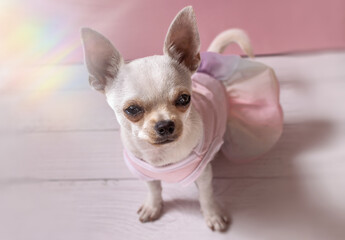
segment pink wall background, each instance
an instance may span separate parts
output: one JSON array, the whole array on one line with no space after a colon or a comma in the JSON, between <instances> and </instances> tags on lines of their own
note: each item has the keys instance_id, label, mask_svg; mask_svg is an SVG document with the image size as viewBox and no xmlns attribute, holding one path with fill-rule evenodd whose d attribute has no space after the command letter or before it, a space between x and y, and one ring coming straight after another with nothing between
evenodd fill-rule
<instances>
[{"instance_id":1,"label":"pink wall background","mask_svg":"<svg viewBox=\"0 0 345 240\"><path fill-rule=\"evenodd\" d=\"M172 1L150 0L58 0L54 1L36 0L4 0L9 2L2 9L5 14L0 15L0 35L5 37L5 43L0 46L0 61L17 60L21 58L29 58L30 62L51 63L61 62L66 63L82 61L82 54L79 36L79 27L86 26L93 28L107 36L127 60L162 53L162 47L165 35L170 23L178 11L188 5L192 5L196 13L202 44L202 51L206 49L216 34L228 28L236 27L245 29L250 36L256 54L271 54L289 52L345 48L345 0L294 0L290 1L276 0L226 0L208 1L194 0L188 1L176 0ZM24 25L24 32L15 38L6 39L18 28L21 32ZM238 47L231 47L227 52L240 53Z\"/></svg>"}]
</instances>

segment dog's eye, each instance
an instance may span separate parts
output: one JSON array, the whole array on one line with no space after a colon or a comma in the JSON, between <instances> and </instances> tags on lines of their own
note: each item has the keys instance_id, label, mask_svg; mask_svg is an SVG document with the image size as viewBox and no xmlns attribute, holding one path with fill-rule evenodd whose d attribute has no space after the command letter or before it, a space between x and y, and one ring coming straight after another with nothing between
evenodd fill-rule
<instances>
[{"instance_id":1,"label":"dog's eye","mask_svg":"<svg viewBox=\"0 0 345 240\"><path fill-rule=\"evenodd\" d=\"M175 103L176 106L186 106L190 103L190 99L191 99L190 95L185 94L181 94L183 95L180 95L177 99Z\"/></svg>"},{"instance_id":2,"label":"dog's eye","mask_svg":"<svg viewBox=\"0 0 345 240\"><path fill-rule=\"evenodd\" d=\"M136 116L144 112L143 108L139 107L141 106L134 105L132 105L130 106L124 110L126 114L130 115L131 116Z\"/></svg>"}]
</instances>

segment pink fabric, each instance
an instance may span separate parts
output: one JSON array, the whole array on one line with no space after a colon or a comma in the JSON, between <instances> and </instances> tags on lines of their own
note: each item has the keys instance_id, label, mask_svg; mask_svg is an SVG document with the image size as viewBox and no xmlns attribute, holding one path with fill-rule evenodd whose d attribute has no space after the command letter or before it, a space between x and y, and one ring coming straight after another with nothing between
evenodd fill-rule
<instances>
[{"instance_id":1,"label":"pink fabric","mask_svg":"<svg viewBox=\"0 0 345 240\"><path fill-rule=\"evenodd\" d=\"M174 164L163 167L155 167L137 158L131 153L128 151L124 150L124 158L127 165L133 174L144 180L154 180L158 179L167 182L178 182L183 185L187 185L195 181L209 162L213 159L215 155L220 149L223 143L223 136L225 132L227 117L226 113L228 108L226 100L226 93L223 84L219 81L206 74L200 73L196 73L192 76L193 84L192 106L198 111L202 118L204 126L204 136L201 142L197 145L189 156L184 160Z\"/></svg>"},{"instance_id":2,"label":"pink fabric","mask_svg":"<svg viewBox=\"0 0 345 240\"><path fill-rule=\"evenodd\" d=\"M282 132L283 126L283 113L279 101L279 86L274 73L272 69L264 65L259 69L256 63L252 68L248 67L236 74L241 74L241 78L236 79L226 85L228 96L229 106L227 131L224 138L225 143L222 148L224 155L229 159L238 162L248 161L259 157L270 149L278 140Z\"/></svg>"},{"instance_id":3,"label":"pink fabric","mask_svg":"<svg viewBox=\"0 0 345 240\"><path fill-rule=\"evenodd\" d=\"M222 55L210 52L201 53L201 63L197 72L204 72L223 82L227 91L227 96L229 104L228 115L227 131L224 137L225 142L222 148L223 152L227 158L236 161L246 161L254 159L266 152L274 145L281 135L283 123L283 116L281 107L279 101L279 85L273 70L269 67L259 62L240 58L239 56L233 55Z\"/></svg>"},{"instance_id":4,"label":"pink fabric","mask_svg":"<svg viewBox=\"0 0 345 240\"><path fill-rule=\"evenodd\" d=\"M204 126L204 135L202 140L187 158L175 164L163 167L154 167L125 150L124 155L126 163L133 174L144 180L162 180L168 182L177 182L187 185L194 181L202 172L205 167L214 157L217 152L221 149L225 156L230 160L241 162L254 159L266 152L276 143L282 133L283 119L282 110L279 101L279 84L272 69L265 65L258 62L243 59L236 55L224 56L214 53L204 53L200 55L202 60L197 73L192 76L193 86L192 105L198 111L202 118Z\"/></svg>"}]
</instances>

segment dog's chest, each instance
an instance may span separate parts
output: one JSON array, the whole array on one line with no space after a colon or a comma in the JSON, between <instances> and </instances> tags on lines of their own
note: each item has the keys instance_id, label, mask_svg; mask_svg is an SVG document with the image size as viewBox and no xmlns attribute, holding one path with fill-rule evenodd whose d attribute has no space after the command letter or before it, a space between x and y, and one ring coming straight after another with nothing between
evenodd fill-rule
<instances>
[{"instance_id":1,"label":"dog's chest","mask_svg":"<svg viewBox=\"0 0 345 240\"><path fill-rule=\"evenodd\" d=\"M186 143L184 144L177 144L177 146L167 148L163 149L155 149L148 151L150 152L142 151L139 154L142 156L138 158L140 158L154 166L164 166L172 164L180 161L190 154L190 153L193 148L187 144Z\"/></svg>"}]
</instances>

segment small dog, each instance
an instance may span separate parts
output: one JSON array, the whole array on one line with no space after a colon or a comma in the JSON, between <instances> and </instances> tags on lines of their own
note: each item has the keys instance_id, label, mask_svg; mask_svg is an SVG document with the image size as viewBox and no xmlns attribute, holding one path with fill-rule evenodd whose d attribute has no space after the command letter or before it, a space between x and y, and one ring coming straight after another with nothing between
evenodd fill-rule
<instances>
[{"instance_id":1,"label":"small dog","mask_svg":"<svg viewBox=\"0 0 345 240\"><path fill-rule=\"evenodd\" d=\"M114 111L121 128L121 136L125 149L138 159L155 168L174 165L180 162L187 157L204 137L204 124L200 115L192 103L192 82L191 77L199 67L200 61L200 41L195 17L192 7L186 7L179 12L171 24L164 43L164 55L146 57L125 63L121 55L105 37L91 29L87 28L82 28L82 38L86 64L90 75L89 80L91 87L105 94L108 103ZM201 209L207 224L213 230L224 231L229 223L229 218L213 197L211 164L209 162L194 181L199 189ZM163 205L161 180L147 181L149 195L138 211L140 221L144 222L156 220L161 214ZM241 30L233 29L219 35L210 46L209 51L221 53L230 42L237 42L248 56L252 56L252 51L248 38Z\"/></svg>"}]
</instances>

